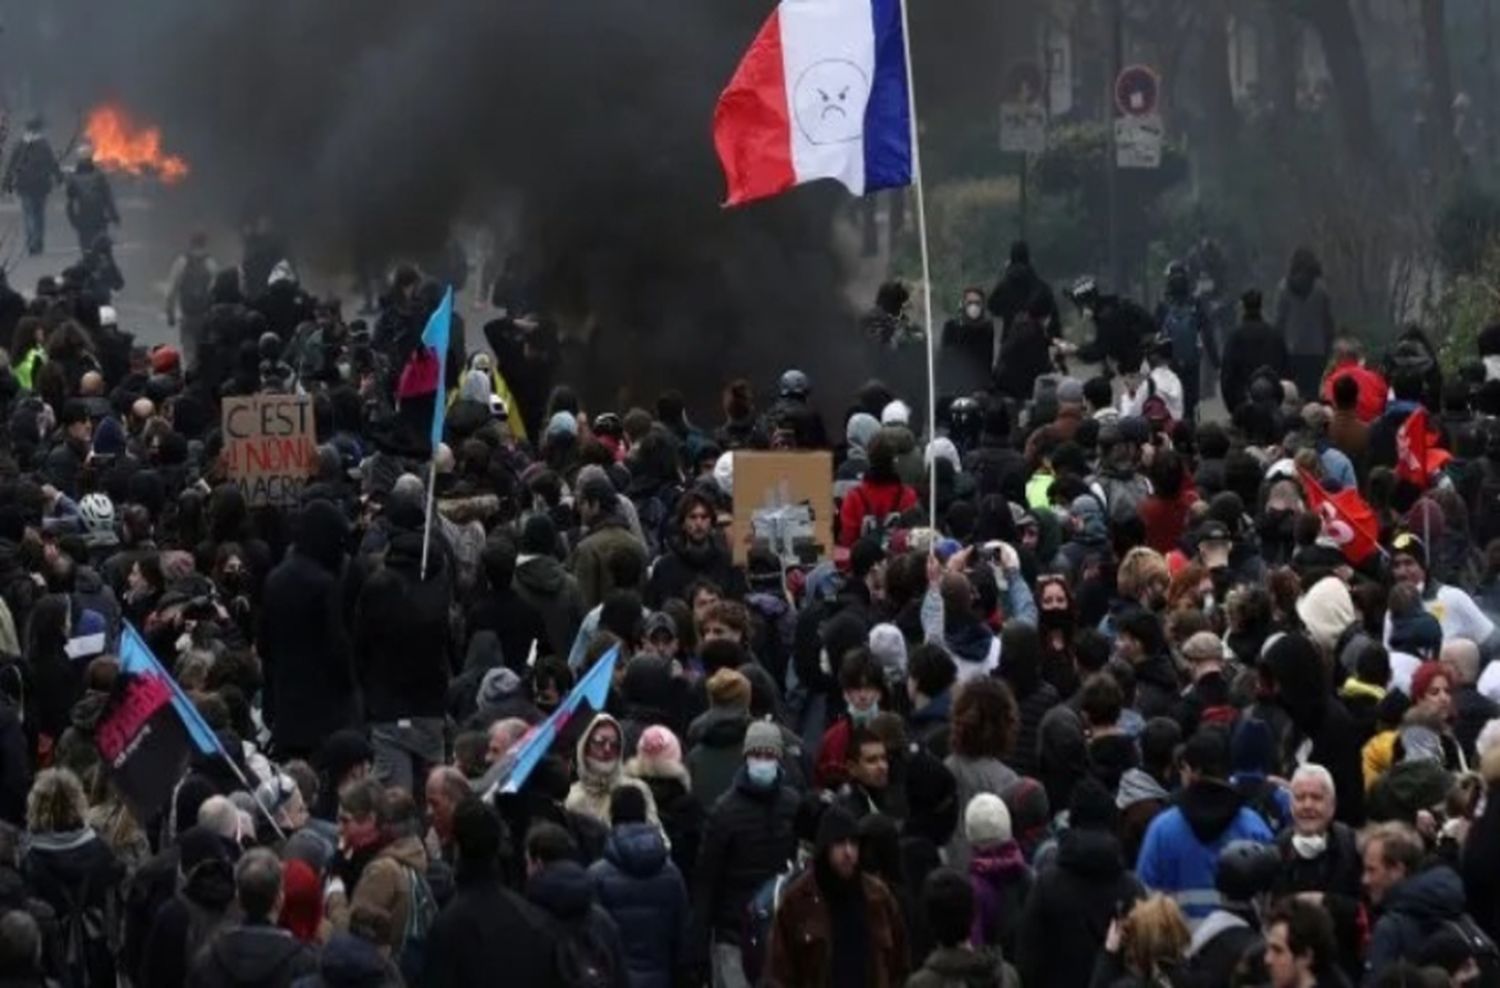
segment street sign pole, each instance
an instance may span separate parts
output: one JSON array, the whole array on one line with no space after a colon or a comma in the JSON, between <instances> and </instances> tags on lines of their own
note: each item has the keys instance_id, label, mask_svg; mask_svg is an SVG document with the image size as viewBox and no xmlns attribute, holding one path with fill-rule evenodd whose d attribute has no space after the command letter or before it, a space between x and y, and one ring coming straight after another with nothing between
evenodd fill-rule
<instances>
[{"instance_id":1,"label":"street sign pole","mask_svg":"<svg viewBox=\"0 0 1500 988\"><path fill-rule=\"evenodd\" d=\"M1022 152L1020 156L1020 171L1019 204L1020 213L1019 226L1019 239L1027 240L1028 218L1029 153Z\"/></svg>"},{"instance_id":2,"label":"street sign pole","mask_svg":"<svg viewBox=\"0 0 1500 988\"><path fill-rule=\"evenodd\" d=\"M1110 69L1106 76L1108 89L1105 101L1105 118L1107 143L1106 166L1106 183L1108 226L1108 257L1109 291L1122 293L1120 227L1118 192L1117 148L1114 123L1116 116L1116 82L1123 65L1123 0L1111 0L1112 35Z\"/></svg>"}]
</instances>

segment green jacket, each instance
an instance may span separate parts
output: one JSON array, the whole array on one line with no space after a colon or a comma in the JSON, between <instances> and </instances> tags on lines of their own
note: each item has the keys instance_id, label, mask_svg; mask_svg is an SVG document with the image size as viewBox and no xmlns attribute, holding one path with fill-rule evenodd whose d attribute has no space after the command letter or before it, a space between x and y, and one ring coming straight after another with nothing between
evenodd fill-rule
<instances>
[{"instance_id":1,"label":"green jacket","mask_svg":"<svg viewBox=\"0 0 1500 988\"><path fill-rule=\"evenodd\" d=\"M38 367L46 361L44 350L39 346L34 346L21 358L12 365L12 374L23 389L30 391L34 390L34 376Z\"/></svg>"}]
</instances>

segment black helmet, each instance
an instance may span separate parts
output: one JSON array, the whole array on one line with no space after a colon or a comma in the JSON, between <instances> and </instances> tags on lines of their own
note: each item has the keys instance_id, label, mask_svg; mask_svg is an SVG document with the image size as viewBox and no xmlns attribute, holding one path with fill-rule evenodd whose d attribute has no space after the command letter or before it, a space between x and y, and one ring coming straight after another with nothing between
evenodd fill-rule
<instances>
[{"instance_id":1,"label":"black helmet","mask_svg":"<svg viewBox=\"0 0 1500 988\"><path fill-rule=\"evenodd\" d=\"M257 348L261 360L274 361L279 359L282 348L282 341L276 333L268 331L260 335Z\"/></svg>"},{"instance_id":2,"label":"black helmet","mask_svg":"<svg viewBox=\"0 0 1500 988\"><path fill-rule=\"evenodd\" d=\"M952 438L962 449L977 439L982 429L983 416L980 404L975 398L965 396L954 399L949 408L949 427Z\"/></svg>"},{"instance_id":3,"label":"black helmet","mask_svg":"<svg viewBox=\"0 0 1500 988\"><path fill-rule=\"evenodd\" d=\"M1226 845L1219 853L1217 864L1216 889L1227 901L1246 902L1270 891L1278 875L1281 863L1276 846L1248 840L1235 840Z\"/></svg>"},{"instance_id":4,"label":"black helmet","mask_svg":"<svg viewBox=\"0 0 1500 988\"><path fill-rule=\"evenodd\" d=\"M806 398L810 392L811 388L810 381L806 374L799 370L792 369L784 372L779 378L778 387L779 393L782 398Z\"/></svg>"}]
</instances>

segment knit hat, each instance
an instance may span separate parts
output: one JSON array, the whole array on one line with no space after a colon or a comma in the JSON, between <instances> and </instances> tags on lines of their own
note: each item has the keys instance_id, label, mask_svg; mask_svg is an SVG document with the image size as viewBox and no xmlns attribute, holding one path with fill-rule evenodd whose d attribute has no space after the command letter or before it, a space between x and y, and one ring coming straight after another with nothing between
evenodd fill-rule
<instances>
[{"instance_id":1,"label":"knit hat","mask_svg":"<svg viewBox=\"0 0 1500 988\"><path fill-rule=\"evenodd\" d=\"M783 753L783 742L780 729L774 724L768 721L753 721L746 732L742 751L747 756L752 753L763 753L773 755L779 759ZM742 682L744 677L735 672ZM746 687L748 693L748 681Z\"/></svg>"},{"instance_id":2,"label":"knit hat","mask_svg":"<svg viewBox=\"0 0 1500 988\"><path fill-rule=\"evenodd\" d=\"M682 761L682 752L679 740L669 728L661 725L652 725L641 734L637 747L638 760L644 763L655 765L680 765Z\"/></svg>"},{"instance_id":3,"label":"knit hat","mask_svg":"<svg viewBox=\"0 0 1500 988\"><path fill-rule=\"evenodd\" d=\"M576 418L568 412L559 411L550 418L545 430L545 436L549 437L558 436L576 437L578 430L578 424Z\"/></svg>"},{"instance_id":4,"label":"knit hat","mask_svg":"<svg viewBox=\"0 0 1500 988\"><path fill-rule=\"evenodd\" d=\"M1428 554L1427 547L1421 538L1411 532L1400 532L1392 540L1392 555L1405 555L1413 557L1425 572L1428 568Z\"/></svg>"},{"instance_id":5,"label":"knit hat","mask_svg":"<svg viewBox=\"0 0 1500 988\"><path fill-rule=\"evenodd\" d=\"M1439 622L1425 610L1420 610L1415 613L1391 618L1391 630L1388 643L1391 649L1420 657L1437 654L1442 644L1442 631Z\"/></svg>"},{"instance_id":6,"label":"knit hat","mask_svg":"<svg viewBox=\"0 0 1500 988\"><path fill-rule=\"evenodd\" d=\"M106 647L107 629L105 620L99 612L85 608L73 629L73 633L64 646L65 652L69 659L79 661L91 659L103 653Z\"/></svg>"},{"instance_id":7,"label":"knit hat","mask_svg":"<svg viewBox=\"0 0 1500 988\"><path fill-rule=\"evenodd\" d=\"M497 705L521 692L523 685L518 674L508 667L500 666L489 670L483 675L476 699L477 705L481 707Z\"/></svg>"},{"instance_id":8,"label":"knit hat","mask_svg":"<svg viewBox=\"0 0 1500 988\"><path fill-rule=\"evenodd\" d=\"M706 687L710 702L714 706L748 708L751 697L751 687L749 681L735 669L723 668L714 673L707 681Z\"/></svg>"},{"instance_id":9,"label":"knit hat","mask_svg":"<svg viewBox=\"0 0 1500 988\"><path fill-rule=\"evenodd\" d=\"M191 873L195 868L206 862L216 861L231 865L234 859L235 845L221 837L207 826L195 825L181 832L178 836L176 842L179 849L179 868L184 875Z\"/></svg>"},{"instance_id":10,"label":"knit hat","mask_svg":"<svg viewBox=\"0 0 1500 988\"><path fill-rule=\"evenodd\" d=\"M1343 581L1334 576L1327 576L1317 583L1297 601L1296 610L1313 641L1326 652L1331 652L1336 646L1339 637L1357 618L1350 593Z\"/></svg>"},{"instance_id":11,"label":"knit hat","mask_svg":"<svg viewBox=\"0 0 1500 988\"><path fill-rule=\"evenodd\" d=\"M964 818L965 835L970 845L977 847L1003 843L1012 839L1011 815L1004 801L994 793L980 793L972 798L965 811Z\"/></svg>"},{"instance_id":12,"label":"knit hat","mask_svg":"<svg viewBox=\"0 0 1500 988\"><path fill-rule=\"evenodd\" d=\"M864 412L858 412L850 417L846 425L845 436L850 447L865 450L870 442L879 431L882 424L874 416Z\"/></svg>"},{"instance_id":13,"label":"knit hat","mask_svg":"<svg viewBox=\"0 0 1500 988\"><path fill-rule=\"evenodd\" d=\"M151 371L156 374L172 374L177 370L180 364L180 355L176 349L167 345L162 345L152 349L149 356Z\"/></svg>"},{"instance_id":14,"label":"knit hat","mask_svg":"<svg viewBox=\"0 0 1500 988\"><path fill-rule=\"evenodd\" d=\"M126 450L126 436L124 428L118 418L113 415L108 415L101 419L96 426L92 438L92 449L95 454L101 456L119 455Z\"/></svg>"},{"instance_id":15,"label":"knit hat","mask_svg":"<svg viewBox=\"0 0 1500 988\"><path fill-rule=\"evenodd\" d=\"M1045 787L1037 779L1023 776L1005 788L1001 795L1012 821L1013 828L1019 839L1026 841L1040 836L1051 821L1050 805Z\"/></svg>"},{"instance_id":16,"label":"knit hat","mask_svg":"<svg viewBox=\"0 0 1500 988\"><path fill-rule=\"evenodd\" d=\"M828 807L822 814L819 820L816 843L817 850L820 854L835 844L858 839L859 828L857 822L851 814L841 806L835 804Z\"/></svg>"},{"instance_id":17,"label":"knit hat","mask_svg":"<svg viewBox=\"0 0 1500 988\"><path fill-rule=\"evenodd\" d=\"M1450 689L1452 685L1452 676L1448 669L1443 663L1436 661L1428 661L1422 663L1414 672L1411 679L1411 698L1415 701L1420 701L1437 678L1442 677L1449 680Z\"/></svg>"},{"instance_id":18,"label":"knit hat","mask_svg":"<svg viewBox=\"0 0 1500 988\"><path fill-rule=\"evenodd\" d=\"M1274 753L1274 742L1270 729L1263 720L1247 717L1241 719L1233 730L1230 741L1231 767L1234 772L1266 773L1271 769Z\"/></svg>"},{"instance_id":19,"label":"knit hat","mask_svg":"<svg viewBox=\"0 0 1500 988\"><path fill-rule=\"evenodd\" d=\"M897 682L904 679L907 667L907 644L903 634L894 624L884 623L872 627L869 636L869 648L888 682Z\"/></svg>"},{"instance_id":20,"label":"knit hat","mask_svg":"<svg viewBox=\"0 0 1500 988\"><path fill-rule=\"evenodd\" d=\"M908 425L910 421L911 411L906 403L898 399L890 402L882 409L881 420L881 425Z\"/></svg>"},{"instance_id":21,"label":"knit hat","mask_svg":"<svg viewBox=\"0 0 1500 988\"><path fill-rule=\"evenodd\" d=\"M1063 377L1057 382L1056 395L1058 403L1077 404L1082 403L1084 399L1083 383L1074 377Z\"/></svg>"}]
</instances>

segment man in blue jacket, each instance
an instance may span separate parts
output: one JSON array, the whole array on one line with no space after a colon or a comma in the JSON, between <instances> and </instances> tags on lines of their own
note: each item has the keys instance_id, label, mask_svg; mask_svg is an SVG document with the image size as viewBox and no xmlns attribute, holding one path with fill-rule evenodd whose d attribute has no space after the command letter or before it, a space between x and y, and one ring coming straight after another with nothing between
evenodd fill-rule
<instances>
[{"instance_id":1,"label":"man in blue jacket","mask_svg":"<svg viewBox=\"0 0 1500 988\"><path fill-rule=\"evenodd\" d=\"M1228 738L1220 727L1204 727L1187 742L1182 755L1182 787L1174 806L1159 814L1148 826L1138 860L1137 875L1146 888L1173 896L1192 925L1198 923L1219 905L1220 898L1216 888L1217 859L1221 849L1232 840L1249 840L1268 844L1274 838L1262 817L1243 803L1245 798L1226 781L1231 771Z\"/></svg>"}]
</instances>

